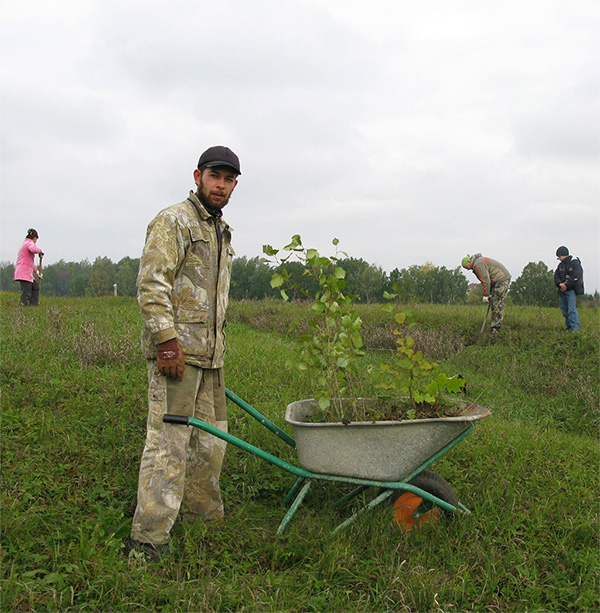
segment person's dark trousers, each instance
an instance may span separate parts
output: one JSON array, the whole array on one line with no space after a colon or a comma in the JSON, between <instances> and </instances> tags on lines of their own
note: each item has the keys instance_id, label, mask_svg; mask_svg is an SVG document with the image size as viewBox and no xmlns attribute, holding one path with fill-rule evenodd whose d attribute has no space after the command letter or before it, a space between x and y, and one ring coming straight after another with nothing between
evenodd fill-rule
<instances>
[{"instance_id":1,"label":"person's dark trousers","mask_svg":"<svg viewBox=\"0 0 600 613\"><path fill-rule=\"evenodd\" d=\"M39 301L40 289L39 282L35 280L32 282L20 280L20 284L21 288L21 293L20 304L23 306L39 306Z\"/></svg>"}]
</instances>

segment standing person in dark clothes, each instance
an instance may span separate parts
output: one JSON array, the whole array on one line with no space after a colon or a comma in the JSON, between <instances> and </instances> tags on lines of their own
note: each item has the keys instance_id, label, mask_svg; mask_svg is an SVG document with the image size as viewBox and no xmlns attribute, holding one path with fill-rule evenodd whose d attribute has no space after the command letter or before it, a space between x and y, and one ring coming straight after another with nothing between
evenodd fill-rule
<instances>
[{"instance_id":1,"label":"standing person in dark clothes","mask_svg":"<svg viewBox=\"0 0 600 613\"><path fill-rule=\"evenodd\" d=\"M554 275L555 284L558 288L559 300L559 305L565 320L567 330L571 332L580 330L580 322L578 312L576 306L576 296L584 293L583 272L582 266L579 258L570 255L567 246L561 246L556 250L556 255L559 263Z\"/></svg>"}]
</instances>

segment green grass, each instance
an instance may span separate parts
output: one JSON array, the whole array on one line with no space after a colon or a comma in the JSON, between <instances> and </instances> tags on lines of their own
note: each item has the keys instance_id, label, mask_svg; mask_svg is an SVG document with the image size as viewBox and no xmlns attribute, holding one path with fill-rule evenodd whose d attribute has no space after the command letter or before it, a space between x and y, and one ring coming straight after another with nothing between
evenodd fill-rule
<instances>
[{"instance_id":1,"label":"green grass","mask_svg":"<svg viewBox=\"0 0 600 613\"><path fill-rule=\"evenodd\" d=\"M491 409L494 415L478 424L473 434L432 467L450 482L472 514L450 517L419 532L403 533L391 523L388 510L377 509L334 537L329 534L351 511L331 509L331 503L346 490L341 484L316 484L281 538L275 532L286 510L282 501L294 480L292 475L230 445L227 452L222 483L227 517L215 524L175 525L170 560L152 565L124 555L122 546L130 528L146 421L146 375L139 349L140 318L134 298L61 299L43 297L40 309L18 309L16 294L1 294L0 328L2 337L2 611L594 611L600 608L598 593L598 432L600 323L597 310L581 310L582 333L567 335L559 310L509 307L500 338L479 335L484 307L415 306L414 338L449 372L460 372L468 381L468 397ZM292 316L303 317L300 306L269 303L233 303L228 331L226 385L287 431L283 416L287 402L310 396L310 381L285 367L286 357L295 350L295 335L287 333ZM295 464L294 451L231 404L230 432ZM363 315L370 362L383 358L390 347L390 327L376 307L364 306Z\"/></svg>"}]
</instances>

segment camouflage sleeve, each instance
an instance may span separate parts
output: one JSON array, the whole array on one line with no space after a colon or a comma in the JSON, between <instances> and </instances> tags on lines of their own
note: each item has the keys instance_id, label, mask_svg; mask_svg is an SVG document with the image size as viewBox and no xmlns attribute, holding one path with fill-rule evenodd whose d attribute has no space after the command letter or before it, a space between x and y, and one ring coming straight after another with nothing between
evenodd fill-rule
<instances>
[{"instance_id":1,"label":"camouflage sleeve","mask_svg":"<svg viewBox=\"0 0 600 613\"><path fill-rule=\"evenodd\" d=\"M145 243L141 258L137 282L139 303L143 320L151 333L155 336L156 342L160 343L176 337L173 316L172 292L176 274L185 258L186 250L185 240L179 223L175 215L163 211L157 215L148 227Z\"/></svg>"}]
</instances>

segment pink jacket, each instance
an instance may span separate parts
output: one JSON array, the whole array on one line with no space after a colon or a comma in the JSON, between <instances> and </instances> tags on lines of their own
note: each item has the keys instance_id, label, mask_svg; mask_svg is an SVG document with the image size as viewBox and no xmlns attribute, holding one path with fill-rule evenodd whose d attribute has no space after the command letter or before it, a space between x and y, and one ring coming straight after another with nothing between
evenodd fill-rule
<instances>
[{"instance_id":1,"label":"pink jacket","mask_svg":"<svg viewBox=\"0 0 600 613\"><path fill-rule=\"evenodd\" d=\"M38 273L38 271L34 264L35 254L43 253L42 249L36 246L33 240L26 238L23 243L18 252L17 260L14 272L13 280L18 281L26 281L33 282L33 272Z\"/></svg>"}]
</instances>

